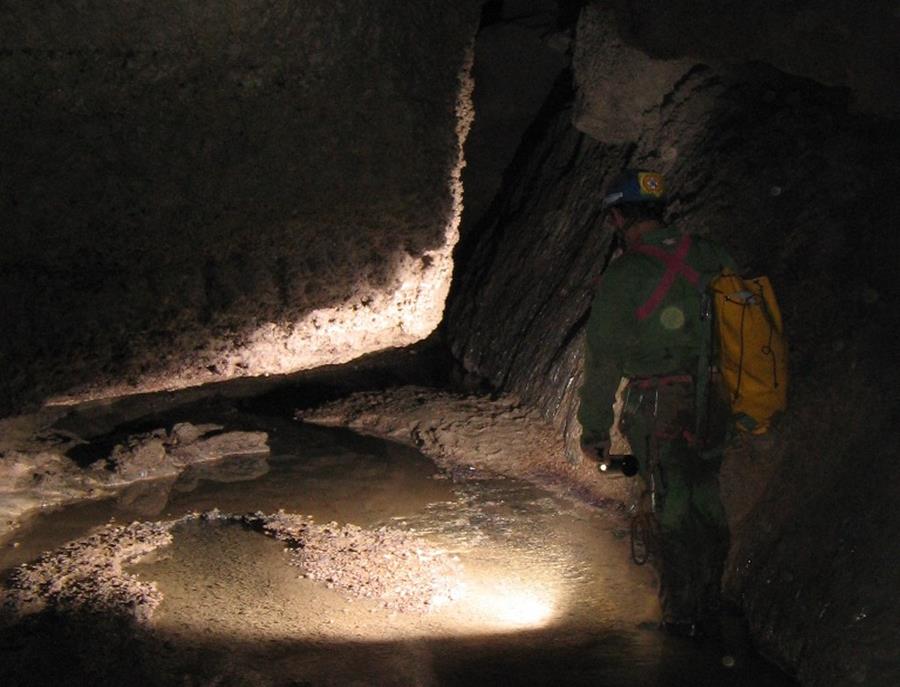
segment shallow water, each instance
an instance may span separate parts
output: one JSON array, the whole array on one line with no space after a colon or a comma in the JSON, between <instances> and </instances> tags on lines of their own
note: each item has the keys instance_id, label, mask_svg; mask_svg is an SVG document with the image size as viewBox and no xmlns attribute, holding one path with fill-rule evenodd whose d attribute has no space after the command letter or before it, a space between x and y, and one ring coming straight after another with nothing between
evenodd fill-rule
<instances>
[{"instance_id":1,"label":"shallow water","mask_svg":"<svg viewBox=\"0 0 900 687\"><path fill-rule=\"evenodd\" d=\"M194 521L177 527L173 544L131 570L156 582L165 597L148 629L115 648L83 631L74 639L57 625L28 630L33 643L4 648L7 684L79 683L89 676L93 682L174 685L548 685L781 685L790 683L773 669L738 646L729 649L666 637L651 628L658 614L651 572L629 563L627 542L610 519L513 479L450 483L428 460L412 449L339 431L278 422L269 426L273 456L237 459L197 467L174 481L136 485L112 501L81 504L42 516L17 536L20 546L4 548L0 568L28 560L109 520L164 519L213 508L234 513L283 510L313 516L317 522L353 523L365 527L388 525L410 531L460 559L465 591L454 601L426 614L390 612L373 600L354 599L319 582L301 579L278 542L236 525ZM38 660L40 642L52 643L60 661L73 667L58 674ZM721 666L724 652L735 654L735 668Z\"/></svg>"}]
</instances>

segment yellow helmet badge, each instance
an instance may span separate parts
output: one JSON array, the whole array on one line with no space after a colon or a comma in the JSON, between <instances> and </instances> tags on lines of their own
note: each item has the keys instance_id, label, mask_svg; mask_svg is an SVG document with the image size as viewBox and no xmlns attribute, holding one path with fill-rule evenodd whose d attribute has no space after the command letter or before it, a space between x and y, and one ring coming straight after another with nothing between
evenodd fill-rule
<instances>
[{"instance_id":1,"label":"yellow helmet badge","mask_svg":"<svg viewBox=\"0 0 900 687\"><path fill-rule=\"evenodd\" d=\"M656 198L662 198L665 194L665 187L664 180L661 174L654 172L638 172L638 184L642 195L647 195Z\"/></svg>"}]
</instances>

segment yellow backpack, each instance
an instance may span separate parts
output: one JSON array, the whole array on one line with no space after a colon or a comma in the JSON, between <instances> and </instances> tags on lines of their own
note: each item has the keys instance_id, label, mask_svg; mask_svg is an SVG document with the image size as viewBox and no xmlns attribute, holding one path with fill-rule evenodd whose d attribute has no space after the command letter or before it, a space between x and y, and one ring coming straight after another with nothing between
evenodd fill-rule
<instances>
[{"instance_id":1,"label":"yellow backpack","mask_svg":"<svg viewBox=\"0 0 900 687\"><path fill-rule=\"evenodd\" d=\"M709 282L713 308L713 338L715 342L715 358L731 401L731 408L738 428L753 434L766 433L774 416L786 408L788 380L787 357L787 345L783 330L780 310L768 278L764 276L744 279L727 269Z\"/></svg>"}]
</instances>

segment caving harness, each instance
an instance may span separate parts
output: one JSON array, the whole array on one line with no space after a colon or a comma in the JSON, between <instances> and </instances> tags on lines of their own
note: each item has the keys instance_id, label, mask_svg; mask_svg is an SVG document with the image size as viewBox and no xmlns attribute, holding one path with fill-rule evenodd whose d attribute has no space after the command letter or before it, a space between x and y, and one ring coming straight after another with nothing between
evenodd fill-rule
<instances>
[{"instance_id":1,"label":"caving harness","mask_svg":"<svg viewBox=\"0 0 900 687\"><path fill-rule=\"evenodd\" d=\"M632 514L630 523L631 555L633 562L638 565L643 565L657 552L660 539L660 525L656 514L662 510L666 494L666 484L660 464L660 441L677 439L676 435L665 432L657 426L659 410L659 388L680 384L693 384L693 378L688 375L669 375L634 379L629 380L624 401L624 408L650 416L652 420L651 430L645 437L646 477L643 483L635 482L637 491L631 508ZM689 443L696 441L695 435L682 428L682 438ZM638 395L636 401L632 398L634 394Z\"/></svg>"}]
</instances>

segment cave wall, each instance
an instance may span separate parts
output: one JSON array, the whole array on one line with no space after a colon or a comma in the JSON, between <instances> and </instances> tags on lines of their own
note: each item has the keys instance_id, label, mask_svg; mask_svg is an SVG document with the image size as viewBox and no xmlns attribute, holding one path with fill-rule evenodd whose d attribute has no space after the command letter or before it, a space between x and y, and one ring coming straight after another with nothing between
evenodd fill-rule
<instances>
[{"instance_id":1,"label":"cave wall","mask_svg":"<svg viewBox=\"0 0 900 687\"><path fill-rule=\"evenodd\" d=\"M812 79L822 84L846 88L853 94L851 109L891 117L900 116L900 91L892 86L900 69L900 9L893 0L868 0L862 3L849 0L697 0L691 2L673 2L669 0L594 0L588 4L613 10L610 19L623 41L653 57L662 59L689 58L700 61L765 62L787 73Z\"/></svg>"},{"instance_id":2,"label":"cave wall","mask_svg":"<svg viewBox=\"0 0 900 687\"><path fill-rule=\"evenodd\" d=\"M470 231L489 206L497 192L505 169L514 154L524 132L534 119L556 78L569 62L567 51L571 43L572 22L561 16L555 0L519 0L485 5L475 42L472 75L474 83L473 108L476 114L465 147L466 166L463 171L464 205L460 231L461 237Z\"/></svg>"},{"instance_id":3,"label":"cave wall","mask_svg":"<svg viewBox=\"0 0 900 687\"><path fill-rule=\"evenodd\" d=\"M347 360L364 352L421 339L440 321L457 221L459 147L468 122L467 61L481 3L452 1L290 0L39 3L11 0L0 13L0 209L0 332L0 417L57 394L70 399L188 385L240 376L283 372Z\"/></svg>"},{"instance_id":4,"label":"cave wall","mask_svg":"<svg viewBox=\"0 0 900 687\"><path fill-rule=\"evenodd\" d=\"M593 283L608 260L610 240L597 223L603 185L624 166L645 166L666 172L673 195L669 220L724 242L747 272L769 274L781 302L791 347L792 382L789 412L772 435L730 449L722 474L722 489L734 533L725 589L743 605L760 648L809 684L900 684L900 633L894 620L900 610L900 514L894 504L900 481L896 421L899 382L893 333L900 330L895 304L900 199L897 195L900 122L889 117L859 111L858 95L757 62L696 61L634 49L610 3L595 3L584 9L579 23L571 82L561 80L507 171L501 198L457 252L459 265L448 307L446 334L454 353L470 372L540 408L566 434L568 459L577 460L576 392L581 380L582 330L589 308ZM628 74L644 93L603 85L607 72L624 85ZM607 141L592 137L614 129L616 120L632 133L612 132Z\"/></svg>"}]
</instances>

